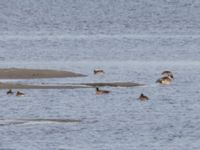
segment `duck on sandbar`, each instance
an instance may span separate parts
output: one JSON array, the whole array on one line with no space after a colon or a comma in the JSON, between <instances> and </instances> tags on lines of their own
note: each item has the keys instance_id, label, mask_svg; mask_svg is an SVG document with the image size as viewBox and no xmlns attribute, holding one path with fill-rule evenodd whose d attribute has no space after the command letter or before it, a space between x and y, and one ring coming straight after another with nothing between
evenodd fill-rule
<instances>
[{"instance_id":1,"label":"duck on sandbar","mask_svg":"<svg viewBox=\"0 0 200 150\"><path fill-rule=\"evenodd\" d=\"M96 95L107 94L111 92L107 90L100 90L97 86L96 89L96 94L98 94Z\"/></svg>"}]
</instances>

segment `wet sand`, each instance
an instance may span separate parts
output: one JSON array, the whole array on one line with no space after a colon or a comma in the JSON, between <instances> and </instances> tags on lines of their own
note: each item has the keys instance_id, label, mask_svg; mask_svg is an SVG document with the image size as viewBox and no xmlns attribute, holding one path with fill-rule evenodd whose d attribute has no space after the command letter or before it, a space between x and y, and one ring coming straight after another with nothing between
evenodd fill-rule
<instances>
[{"instance_id":1,"label":"wet sand","mask_svg":"<svg viewBox=\"0 0 200 150\"><path fill-rule=\"evenodd\" d=\"M9 125L14 125L25 124L29 123L30 124L39 124L50 123L48 124L57 123L63 124L66 123L79 123L82 121L78 119L43 119L39 118L41 119L0 119L0 126Z\"/></svg>"},{"instance_id":2,"label":"wet sand","mask_svg":"<svg viewBox=\"0 0 200 150\"><path fill-rule=\"evenodd\" d=\"M82 83L82 85L85 85L95 87L107 86L116 87L131 87L138 86L142 86L145 84L141 84L132 82L106 82L104 83Z\"/></svg>"},{"instance_id":3,"label":"wet sand","mask_svg":"<svg viewBox=\"0 0 200 150\"><path fill-rule=\"evenodd\" d=\"M33 69L15 68L9 68L7 69L0 69L0 79L27 79L44 78L56 78L73 77L82 77L87 76L79 73L78 73L67 71L57 70L39 69Z\"/></svg>"},{"instance_id":4,"label":"wet sand","mask_svg":"<svg viewBox=\"0 0 200 150\"><path fill-rule=\"evenodd\" d=\"M78 85L68 84L70 85L66 84L29 84L13 83L0 83L0 89L68 89L83 88L91 88L91 87L84 85Z\"/></svg>"},{"instance_id":5,"label":"wet sand","mask_svg":"<svg viewBox=\"0 0 200 150\"><path fill-rule=\"evenodd\" d=\"M105 86L116 87L128 87L143 86L144 84L135 83L131 82L108 82L110 83L105 82L103 83L74 83L66 84L68 83L62 84L29 84L11 83L0 83L0 89L67 89L84 88L92 88Z\"/></svg>"},{"instance_id":6,"label":"wet sand","mask_svg":"<svg viewBox=\"0 0 200 150\"><path fill-rule=\"evenodd\" d=\"M0 82L0 89L65 89L84 88L90 88L106 86L117 87L128 87L141 86L145 84L142 84L130 82L110 82L90 83L72 83L54 84L50 84L46 83L36 84L16 83L12 83ZM68 71L49 70L45 69L30 69L14 68L10 68L8 69L0 69L0 79L26 79L45 78L55 78L74 77L82 77L87 76L82 74Z\"/></svg>"}]
</instances>

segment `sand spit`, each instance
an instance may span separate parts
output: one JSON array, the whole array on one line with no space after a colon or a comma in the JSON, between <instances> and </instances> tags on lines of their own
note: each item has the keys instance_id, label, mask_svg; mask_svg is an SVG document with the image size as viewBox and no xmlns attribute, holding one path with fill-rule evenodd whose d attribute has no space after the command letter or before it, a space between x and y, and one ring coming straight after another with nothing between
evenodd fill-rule
<instances>
[{"instance_id":1,"label":"sand spit","mask_svg":"<svg viewBox=\"0 0 200 150\"><path fill-rule=\"evenodd\" d=\"M0 69L0 79L26 79L43 78L56 78L73 77L82 77L87 76L79 73L76 73L68 71L51 70L45 69L30 69L14 68L11 68L7 69Z\"/></svg>"},{"instance_id":2,"label":"sand spit","mask_svg":"<svg viewBox=\"0 0 200 150\"><path fill-rule=\"evenodd\" d=\"M27 124L42 124L47 123L49 124L58 123L62 124L67 123L80 123L81 121L82 120L74 119L0 119L0 126L9 125Z\"/></svg>"},{"instance_id":3,"label":"sand spit","mask_svg":"<svg viewBox=\"0 0 200 150\"><path fill-rule=\"evenodd\" d=\"M141 84L130 82L112 82L106 83L106 82L104 83L74 83L66 84L29 84L13 83L0 83L0 89L67 89L84 88L92 88L105 86L118 87L129 87L142 86L145 84Z\"/></svg>"},{"instance_id":4,"label":"sand spit","mask_svg":"<svg viewBox=\"0 0 200 150\"><path fill-rule=\"evenodd\" d=\"M104 83L83 83L80 85L85 85L95 87L109 86L114 87L129 87L140 86L144 86L144 84L142 84L131 82L106 82Z\"/></svg>"},{"instance_id":5,"label":"sand spit","mask_svg":"<svg viewBox=\"0 0 200 150\"><path fill-rule=\"evenodd\" d=\"M68 89L83 88L91 88L91 87L84 85L73 85L69 84L71 85L61 84L29 84L13 83L0 83L0 89Z\"/></svg>"}]
</instances>

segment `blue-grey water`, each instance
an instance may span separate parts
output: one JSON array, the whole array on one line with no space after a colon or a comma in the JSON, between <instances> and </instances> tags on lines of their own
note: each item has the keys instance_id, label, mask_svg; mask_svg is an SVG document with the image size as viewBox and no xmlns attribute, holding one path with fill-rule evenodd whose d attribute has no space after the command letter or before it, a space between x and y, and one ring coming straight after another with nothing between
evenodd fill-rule
<instances>
[{"instance_id":1,"label":"blue-grey water","mask_svg":"<svg viewBox=\"0 0 200 150\"><path fill-rule=\"evenodd\" d=\"M78 0L31 0L27 1L21 0L0 0L0 68L39 68L76 71L89 76L81 78L63 78L24 80L4 80L0 82L47 83L71 83L129 81L147 84L143 87L119 88L103 87L113 92L107 95L96 95L94 89L73 89L21 90L27 94L23 97L7 96L5 90L0 91L0 119L35 119L39 118L80 119L81 123L59 123L33 122L22 124L7 124L0 121L0 149L4 150L39 150L77 150L81 149L88 150L180 150L200 150L200 79L199 75L200 71L200 0L111 0L88 0L84 1ZM175 78L170 86L161 86L154 83L160 77L160 73L165 70L171 70ZM93 71L97 67L105 70L105 75L94 76ZM142 102L137 99L141 92L148 96L151 100Z\"/></svg>"}]
</instances>

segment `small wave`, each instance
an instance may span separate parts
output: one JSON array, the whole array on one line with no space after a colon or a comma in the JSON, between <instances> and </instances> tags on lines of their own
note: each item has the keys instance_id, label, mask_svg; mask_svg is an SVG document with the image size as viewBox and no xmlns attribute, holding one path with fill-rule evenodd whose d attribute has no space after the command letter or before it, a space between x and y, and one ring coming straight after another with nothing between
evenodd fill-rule
<instances>
[{"instance_id":1,"label":"small wave","mask_svg":"<svg viewBox=\"0 0 200 150\"><path fill-rule=\"evenodd\" d=\"M0 57L0 61L5 61L5 57Z\"/></svg>"}]
</instances>

